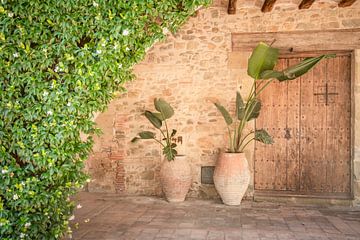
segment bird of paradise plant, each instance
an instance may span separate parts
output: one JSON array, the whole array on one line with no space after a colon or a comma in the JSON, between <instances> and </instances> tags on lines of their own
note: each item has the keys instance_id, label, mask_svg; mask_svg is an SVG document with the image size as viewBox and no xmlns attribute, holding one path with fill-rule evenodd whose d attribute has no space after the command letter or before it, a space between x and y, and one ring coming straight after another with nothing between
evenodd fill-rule
<instances>
[{"instance_id":1,"label":"bird of paradise plant","mask_svg":"<svg viewBox=\"0 0 360 240\"><path fill-rule=\"evenodd\" d=\"M139 135L133 138L130 142L136 142L141 139L145 140L147 139L151 139L155 141L163 147L163 153L168 161L173 161L177 153L176 149L177 145L176 143L172 142L172 138L176 135L177 131L178 130L172 129L171 134L166 121L166 120L170 118L174 115L174 111L172 107L164 99L160 98L155 98L154 103L155 109L159 112L153 112L146 110L144 113L145 117L149 120L152 125L159 130L161 135L159 139L157 138L155 133L151 131L143 131L137 134ZM165 127L165 129L162 128Z\"/></svg>"}]
</instances>

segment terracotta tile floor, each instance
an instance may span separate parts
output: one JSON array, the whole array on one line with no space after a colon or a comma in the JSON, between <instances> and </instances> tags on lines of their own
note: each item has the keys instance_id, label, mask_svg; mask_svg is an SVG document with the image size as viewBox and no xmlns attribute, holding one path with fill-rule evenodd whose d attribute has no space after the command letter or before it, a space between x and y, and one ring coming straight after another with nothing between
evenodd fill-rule
<instances>
[{"instance_id":1,"label":"terracotta tile floor","mask_svg":"<svg viewBox=\"0 0 360 240\"><path fill-rule=\"evenodd\" d=\"M81 204L82 208L76 210L74 223L79 223L78 229L73 229L73 239L91 240L130 240L134 239L145 240L165 240L169 239L198 240L223 240L282 239L286 240L297 239L360 239L360 208L340 207L296 206L290 204L263 202L244 201L240 207L225 206L219 202L208 200L187 200L182 203L168 203L161 198L141 197L121 197L113 195L86 193L81 193L76 196L77 202Z\"/></svg>"}]
</instances>

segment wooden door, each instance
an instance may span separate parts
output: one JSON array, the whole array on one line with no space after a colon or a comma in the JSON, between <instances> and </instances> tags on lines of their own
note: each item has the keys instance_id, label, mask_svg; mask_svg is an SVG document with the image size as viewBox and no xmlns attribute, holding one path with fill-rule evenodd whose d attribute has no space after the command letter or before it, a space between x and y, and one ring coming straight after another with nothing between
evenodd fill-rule
<instances>
[{"instance_id":1,"label":"wooden door","mask_svg":"<svg viewBox=\"0 0 360 240\"><path fill-rule=\"evenodd\" d=\"M324 60L311 71L300 78L292 81L282 82L274 81L260 96L263 106L260 117L256 120L256 129L264 128L273 136L275 143L271 145L266 145L256 142L255 147L255 190L272 193L291 193L303 195L324 195L350 197L351 143L351 76L350 72L351 58L350 54L339 54L336 58ZM288 57L279 60L278 68L284 68L300 61L301 57Z\"/></svg>"}]
</instances>

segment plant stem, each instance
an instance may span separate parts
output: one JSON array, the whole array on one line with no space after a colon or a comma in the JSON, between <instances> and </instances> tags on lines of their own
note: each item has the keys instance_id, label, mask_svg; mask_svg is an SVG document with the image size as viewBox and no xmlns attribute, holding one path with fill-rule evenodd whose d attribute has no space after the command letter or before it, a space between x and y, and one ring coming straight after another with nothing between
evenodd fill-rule
<instances>
[{"instance_id":1,"label":"plant stem","mask_svg":"<svg viewBox=\"0 0 360 240\"><path fill-rule=\"evenodd\" d=\"M244 136L239 145L240 146L241 146L248 136L249 136L254 133L254 131L250 131L249 133Z\"/></svg>"},{"instance_id":2,"label":"plant stem","mask_svg":"<svg viewBox=\"0 0 360 240\"><path fill-rule=\"evenodd\" d=\"M248 141L246 143L240 150L240 152L244 152L243 151L248 144L252 141L256 139L254 138L253 138Z\"/></svg>"},{"instance_id":3,"label":"plant stem","mask_svg":"<svg viewBox=\"0 0 360 240\"><path fill-rule=\"evenodd\" d=\"M230 146L229 151L232 152L233 152L233 150L232 137L230 129L227 125L227 127L229 135L229 148Z\"/></svg>"},{"instance_id":4,"label":"plant stem","mask_svg":"<svg viewBox=\"0 0 360 240\"><path fill-rule=\"evenodd\" d=\"M237 119L236 121L237 116L236 115L234 126L235 124L234 129L234 134L233 138L232 142L233 140L233 145L230 147L232 147L231 152L235 152L235 146L237 146L237 140L238 142L237 133L238 133L237 130L237 124L236 126Z\"/></svg>"},{"instance_id":5,"label":"plant stem","mask_svg":"<svg viewBox=\"0 0 360 240\"><path fill-rule=\"evenodd\" d=\"M242 132L244 129L246 122L247 122L250 115L253 111L256 105L251 103L259 96L259 94L275 79L271 79L269 80L264 84L263 85L261 81L258 85L259 89L260 88L257 92L256 81L259 79L254 79L254 81L251 89L245 106L245 110L244 117L240 124L238 128L238 132L239 134L238 138L239 142L242 137ZM242 139L243 140L236 145L236 149L239 150L239 148L241 153L243 150L253 139L249 140L244 146L242 146L244 141L249 135L247 135Z\"/></svg>"},{"instance_id":6,"label":"plant stem","mask_svg":"<svg viewBox=\"0 0 360 240\"><path fill-rule=\"evenodd\" d=\"M164 133L161 129L159 129L164 138L166 139L166 137Z\"/></svg>"},{"instance_id":7,"label":"plant stem","mask_svg":"<svg viewBox=\"0 0 360 240\"><path fill-rule=\"evenodd\" d=\"M271 79L268 81L267 82L264 86L263 85L257 93L255 91L255 97L256 97L263 91L264 91L267 86L272 82L273 82L274 79Z\"/></svg>"},{"instance_id":8,"label":"plant stem","mask_svg":"<svg viewBox=\"0 0 360 240\"><path fill-rule=\"evenodd\" d=\"M240 122L238 129L238 142L239 142L236 146L236 150L239 150L241 146L240 144L240 140L242 137L242 132L248 120L249 114L251 114L252 110L249 113L249 104L253 101L254 97L254 93L256 92L256 88L255 86L256 78L253 82L245 107L245 111L243 119Z\"/></svg>"},{"instance_id":9,"label":"plant stem","mask_svg":"<svg viewBox=\"0 0 360 240\"><path fill-rule=\"evenodd\" d=\"M169 133L167 123L165 118L164 120L166 131L166 139L167 143L170 147L171 149L171 139L169 139Z\"/></svg>"},{"instance_id":10,"label":"plant stem","mask_svg":"<svg viewBox=\"0 0 360 240\"><path fill-rule=\"evenodd\" d=\"M153 138L153 139L164 147L166 146L162 143L162 142L155 138Z\"/></svg>"}]
</instances>

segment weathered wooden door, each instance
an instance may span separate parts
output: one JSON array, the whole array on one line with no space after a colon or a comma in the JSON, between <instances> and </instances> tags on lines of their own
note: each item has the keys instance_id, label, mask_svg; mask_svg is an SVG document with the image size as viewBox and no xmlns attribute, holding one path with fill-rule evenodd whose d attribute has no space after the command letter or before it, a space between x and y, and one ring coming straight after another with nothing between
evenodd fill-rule
<instances>
[{"instance_id":1,"label":"weathered wooden door","mask_svg":"<svg viewBox=\"0 0 360 240\"><path fill-rule=\"evenodd\" d=\"M265 128L273 137L275 142L272 146L256 143L255 148L255 190L270 193L293 193L303 195L326 195L344 197L349 197L351 190L350 183L351 155L351 54L338 54L336 58L324 60L311 71L299 79L281 83L274 81L260 96L263 106L260 117L256 120L256 129ZM296 63L302 59L299 57L289 57L280 59L278 68L283 68Z\"/></svg>"}]
</instances>

